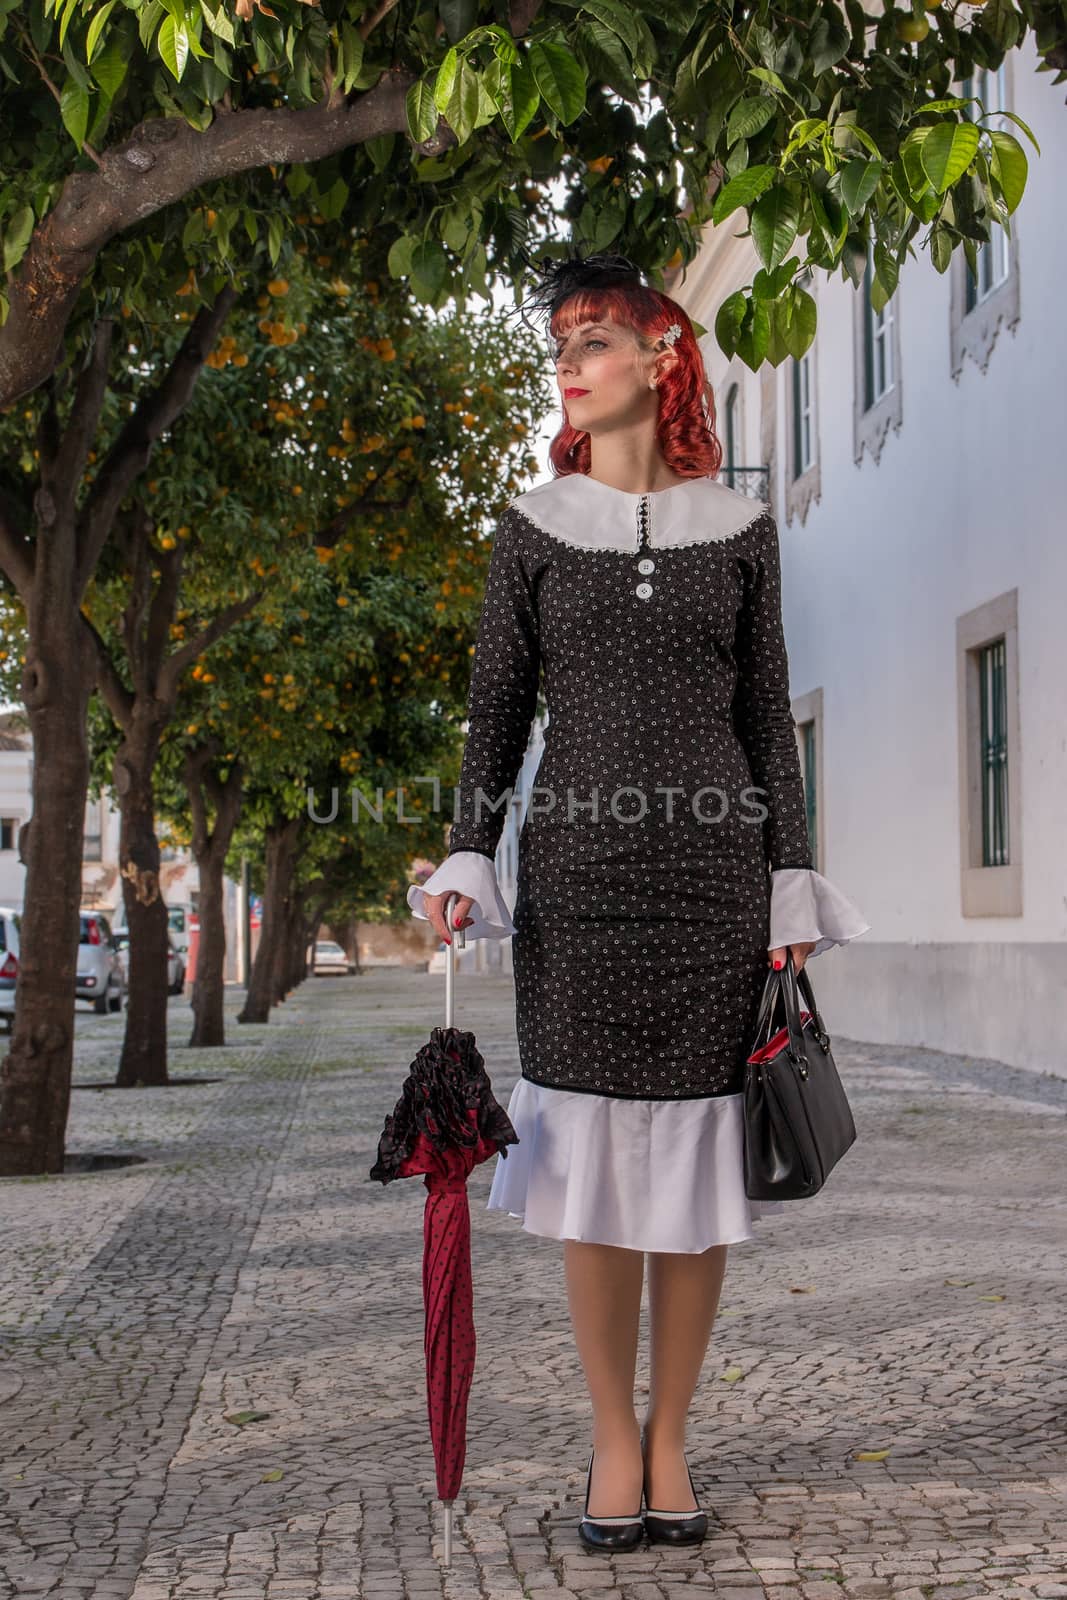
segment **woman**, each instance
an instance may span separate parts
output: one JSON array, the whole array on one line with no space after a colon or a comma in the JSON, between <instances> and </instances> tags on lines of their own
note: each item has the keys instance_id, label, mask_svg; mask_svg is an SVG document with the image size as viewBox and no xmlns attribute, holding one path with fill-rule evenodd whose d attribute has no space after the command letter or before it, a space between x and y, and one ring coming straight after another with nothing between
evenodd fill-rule
<instances>
[{"instance_id":1,"label":"woman","mask_svg":"<svg viewBox=\"0 0 1067 1600\"><path fill-rule=\"evenodd\" d=\"M458 890L454 924L477 937L512 937L521 1074L506 1108L521 1142L497 1160L488 1205L522 1219L525 1230L563 1240L570 1316L595 1415L581 1539L590 1549L627 1550L643 1537L693 1543L707 1532L685 1459L685 1423L710 1337L730 1243L752 1237L752 1222L781 1205L747 1201L743 1188L742 1081L768 961L794 964L868 930L855 906L812 868L782 629L777 528L766 506L715 481L721 460L704 366L687 313L619 256L551 266L533 301L546 312L566 422L549 450L555 477L510 501L496 528L475 653L457 811L446 860L408 902L448 942L445 897ZM520 841L514 922L495 882L494 857L531 728L542 668L550 722ZM642 1433L632 1403L645 1252L649 1254L652 1387Z\"/></svg>"}]
</instances>

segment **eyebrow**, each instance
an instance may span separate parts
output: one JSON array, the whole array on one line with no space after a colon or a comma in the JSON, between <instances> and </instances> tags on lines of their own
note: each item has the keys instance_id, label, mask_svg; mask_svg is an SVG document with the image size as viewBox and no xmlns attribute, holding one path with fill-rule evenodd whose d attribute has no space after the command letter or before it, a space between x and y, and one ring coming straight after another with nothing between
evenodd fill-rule
<instances>
[{"instance_id":1,"label":"eyebrow","mask_svg":"<svg viewBox=\"0 0 1067 1600\"><path fill-rule=\"evenodd\" d=\"M599 329L607 331L607 325L599 322L593 322L577 325L569 331L570 333L586 331L593 329ZM564 336L556 335L555 342L559 343Z\"/></svg>"}]
</instances>

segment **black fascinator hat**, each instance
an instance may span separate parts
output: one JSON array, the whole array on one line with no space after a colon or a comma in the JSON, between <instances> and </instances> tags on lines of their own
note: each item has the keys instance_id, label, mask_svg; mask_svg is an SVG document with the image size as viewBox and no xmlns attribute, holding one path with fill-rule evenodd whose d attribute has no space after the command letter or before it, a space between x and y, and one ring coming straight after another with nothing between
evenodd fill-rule
<instances>
[{"instance_id":1,"label":"black fascinator hat","mask_svg":"<svg viewBox=\"0 0 1067 1600\"><path fill-rule=\"evenodd\" d=\"M577 291L594 287L647 287L639 268L624 255L595 253L584 256L574 253L563 259L543 257L537 262L525 254L526 265L540 276L521 304L520 309L523 321L530 325L530 313L542 314L546 331L556 312L566 299Z\"/></svg>"}]
</instances>

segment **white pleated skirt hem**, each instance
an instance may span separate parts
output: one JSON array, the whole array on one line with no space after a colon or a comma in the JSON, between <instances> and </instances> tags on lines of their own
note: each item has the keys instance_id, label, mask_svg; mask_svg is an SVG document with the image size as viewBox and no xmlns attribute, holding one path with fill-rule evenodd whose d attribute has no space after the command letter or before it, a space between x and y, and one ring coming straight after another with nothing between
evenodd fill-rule
<instances>
[{"instance_id":1,"label":"white pleated skirt hem","mask_svg":"<svg viewBox=\"0 0 1067 1600\"><path fill-rule=\"evenodd\" d=\"M743 1188L743 1095L671 1100L636 1100L551 1088L520 1078L513 1089L506 1109L520 1142L497 1156L487 1206L521 1221L525 1231L545 1237L609 1244L642 1251L699 1253L716 1244L739 1243L754 1237L754 1223L787 1208L785 1202L749 1200Z\"/></svg>"}]
</instances>

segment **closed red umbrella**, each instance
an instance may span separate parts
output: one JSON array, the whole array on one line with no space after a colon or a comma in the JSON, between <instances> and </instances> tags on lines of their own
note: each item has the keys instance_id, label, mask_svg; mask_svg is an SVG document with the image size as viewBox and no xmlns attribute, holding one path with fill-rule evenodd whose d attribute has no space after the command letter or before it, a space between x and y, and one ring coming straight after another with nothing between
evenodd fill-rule
<instances>
[{"instance_id":1,"label":"closed red umbrella","mask_svg":"<svg viewBox=\"0 0 1067 1600\"><path fill-rule=\"evenodd\" d=\"M399 1177L422 1175L428 1193L424 1210L422 1283L425 1314L424 1344L429 1425L436 1466L437 1491L445 1506L445 1565L451 1565L453 1507L465 1465L467 1409L476 1355L467 1178L476 1165L519 1141L509 1118L496 1099L473 1033L453 1026L456 935L446 949L446 1026L435 1028L412 1063L394 1111L386 1117L371 1178L385 1184ZM446 921L451 924L455 894L446 901ZM466 945L460 930L459 947Z\"/></svg>"}]
</instances>

